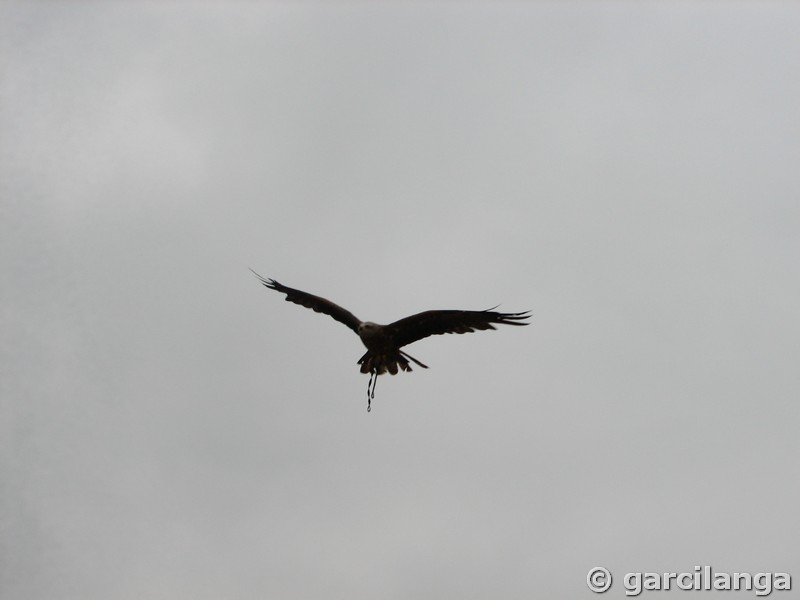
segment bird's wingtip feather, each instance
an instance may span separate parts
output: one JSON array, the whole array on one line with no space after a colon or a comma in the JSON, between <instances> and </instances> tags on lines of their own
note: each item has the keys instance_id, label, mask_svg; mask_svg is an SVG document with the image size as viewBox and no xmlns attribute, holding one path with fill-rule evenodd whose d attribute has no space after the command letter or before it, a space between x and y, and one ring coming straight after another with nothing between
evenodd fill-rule
<instances>
[{"instance_id":1,"label":"bird's wingtip feather","mask_svg":"<svg viewBox=\"0 0 800 600\"><path fill-rule=\"evenodd\" d=\"M277 290L280 285L276 280L270 278L266 278L261 275L254 270L252 268L248 267L251 272L260 280L262 284L271 289Z\"/></svg>"}]
</instances>

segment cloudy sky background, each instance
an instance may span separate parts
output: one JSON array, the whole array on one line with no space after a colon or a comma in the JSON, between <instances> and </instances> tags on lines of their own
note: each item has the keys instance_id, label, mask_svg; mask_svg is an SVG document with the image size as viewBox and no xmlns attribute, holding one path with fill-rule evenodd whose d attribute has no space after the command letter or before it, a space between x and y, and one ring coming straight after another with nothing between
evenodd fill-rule
<instances>
[{"instance_id":1,"label":"cloudy sky background","mask_svg":"<svg viewBox=\"0 0 800 600\"><path fill-rule=\"evenodd\" d=\"M786 571L799 578L800 307L800 8L794 3L191 3L5 3L0 4L0 586L4 599L289 599L590 598L585 573L600 564L618 576L608 598L623 597L622 574L633 571ZM259 285L247 268L339 302L361 318L385 323L428 308L534 310L532 327L424 340L409 349L431 369L379 380L371 414L365 413L367 377L357 373L361 342L341 324L291 304Z\"/></svg>"}]
</instances>

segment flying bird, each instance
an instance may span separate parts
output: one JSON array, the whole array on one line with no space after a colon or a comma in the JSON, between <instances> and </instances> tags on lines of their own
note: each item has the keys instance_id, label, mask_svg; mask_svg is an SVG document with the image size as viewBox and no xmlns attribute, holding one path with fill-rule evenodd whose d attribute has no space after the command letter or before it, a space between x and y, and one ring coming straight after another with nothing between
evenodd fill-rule
<instances>
[{"instance_id":1,"label":"flying bird","mask_svg":"<svg viewBox=\"0 0 800 600\"><path fill-rule=\"evenodd\" d=\"M478 330L495 330L494 324L521 326L530 324L522 321L530 317L530 311L515 313L502 313L489 309L481 311L451 310L429 310L399 320L387 325L382 325L368 321L362 321L350 312L327 299L286 286L273 279L265 278L250 269L265 287L287 295L285 300L327 315L350 328L359 336L367 351L358 361L361 373L370 375L367 391L368 406L366 411L370 411L378 376L388 372L394 376L399 370L412 372L410 361L422 368L428 367L402 350L402 347L432 335L469 333Z\"/></svg>"}]
</instances>

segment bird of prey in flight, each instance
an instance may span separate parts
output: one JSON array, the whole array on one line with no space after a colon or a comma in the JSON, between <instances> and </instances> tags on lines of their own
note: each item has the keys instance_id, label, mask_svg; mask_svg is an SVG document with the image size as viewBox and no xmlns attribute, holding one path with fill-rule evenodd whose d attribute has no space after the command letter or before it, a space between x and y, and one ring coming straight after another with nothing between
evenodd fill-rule
<instances>
[{"instance_id":1,"label":"bird of prey in flight","mask_svg":"<svg viewBox=\"0 0 800 600\"><path fill-rule=\"evenodd\" d=\"M402 347L429 336L450 333L462 334L482 330L493 330L495 324L520 326L529 324L521 321L530 318L530 311L515 313L502 313L489 309L481 311L449 310L429 310L399 320L387 325L382 325L367 321L362 321L350 312L327 299L286 286L273 279L265 278L250 269L267 288L286 294L285 300L327 315L350 328L359 336L367 351L358 361L361 373L370 374L367 391L368 407L366 411L370 411L378 376L388 372L394 376L399 370L412 372L410 361L423 368L427 366L401 350Z\"/></svg>"}]
</instances>

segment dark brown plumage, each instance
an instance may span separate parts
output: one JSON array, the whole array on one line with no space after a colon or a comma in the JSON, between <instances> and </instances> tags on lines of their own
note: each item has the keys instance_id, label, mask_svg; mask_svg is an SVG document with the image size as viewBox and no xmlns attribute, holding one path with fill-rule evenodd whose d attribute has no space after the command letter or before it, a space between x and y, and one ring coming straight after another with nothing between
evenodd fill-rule
<instances>
[{"instance_id":1,"label":"dark brown plumage","mask_svg":"<svg viewBox=\"0 0 800 600\"><path fill-rule=\"evenodd\" d=\"M330 316L358 334L367 351L359 360L361 373L370 373L368 388L368 412L371 406L377 376L388 372L393 375L400 371L411 371L410 361L423 368L428 367L399 348L429 336L451 333L460 334L483 330L494 330L496 324L520 326L529 324L523 321L530 317L529 311L517 313L496 312L492 309L480 311L450 310L429 310L399 320L387 325L361 321L350 312L325 298L285 286L273 279L264 278L251 269L263 285L286 295L285 300Z\"/></svg>"}]
</instances>

